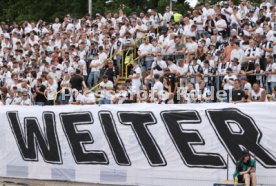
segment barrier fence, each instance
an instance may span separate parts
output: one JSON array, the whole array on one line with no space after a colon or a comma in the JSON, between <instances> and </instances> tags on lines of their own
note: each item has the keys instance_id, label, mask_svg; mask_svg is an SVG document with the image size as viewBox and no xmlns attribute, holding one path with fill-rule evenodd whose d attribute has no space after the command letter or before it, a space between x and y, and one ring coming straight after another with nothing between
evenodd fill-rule
<instances>
[{"instance_id":1,"label":"barrier fence","mask_svg":"<svg viewBox=\"0 0 276 186\"><path fill-rule=\"evenodd\" d=\"M222 82L225 75L207 75L201 74L200 76L205 82L205 78L212 78L211 82L210 84L209 79L206 83L206 85L212 93L214 93L219 90L223 90ZM198 83L196 80L197 75L188 75L190 76L175 77L175 79L179 79L174 82L178 81L179 85L177 86L181 87L185 87L188 83L194 83L192 84ZM265 78L267 75L263 73L261 74L242 74L236 75L238 80L244 77L260 77ZM266 93L268 94L270 94L273 92L268 92L274 89L272 88L274 87L268 87L264 79L263 79L261 83L260 82L260 87L267 89L265 90L270 90ZM54 105L56 105L56 102L59 94L61 94L64 90L65 89L60 89L55 95L54 101ZM89 93L95 91L99 88L99 84L97 84L86 92L87 93ZM121 89L116 89L117 92L121 91L119 90ZM213 92L212 92L212 88L215 91ZM99 100L100 99L97 99L97 103ZM243 85L240 87L243 88ZM97 93L96 96L99 96ZM129 62L128 66L130 64ZM127 64L126 67L128 67ZM141 90L143 90L142 87ZM217 99L213 100L214 101Z\"/></svg>"},{"instance_id":2,"label":"barrier fence","mask_svg":"<svg viewBox=\"0 0 276 186\"><path fill-rule=\"evenodd\" d=\"M276 134L275 119L276 103L262 103L228 104L220 104L162 105L135 104L137 105L109 105L42 107L37 106L29 107L6 106L1 108L0 113L1 124L0 129L0 177L6 177L45 180L61 180L105 184L128 185L150 185L154 186L161 185L165 186L178 185L208 186L228 178L232 180L232 175L235 169L235 164L241 156L244 149L248 150L250 154L256 156L256 171L258 185L272 185L276 183L276 143L273 139ZM230 170L227 176L227 166ZM229 155L229 164L226 160Z\"/></svg>"}]
</instances>

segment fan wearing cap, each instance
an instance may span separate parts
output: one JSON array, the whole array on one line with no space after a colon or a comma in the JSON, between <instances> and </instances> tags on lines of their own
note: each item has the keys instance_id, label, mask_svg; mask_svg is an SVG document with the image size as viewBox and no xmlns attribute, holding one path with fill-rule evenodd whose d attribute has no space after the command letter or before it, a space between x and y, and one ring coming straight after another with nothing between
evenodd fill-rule
<instances>
[{"instance_id":1,"label":"fan wearing cap","mask_svg":"<svg viewBox=\"0 0 276 186\"><path fill-rule=\"evenodd\" d=\"M251 184L251 186L255 186L257 185L256 174L256 161L254 156L253 160L250 156L250 153L246 150L242 152L242 155L238 162L236 164L236 168L234 173L233 176L235 180L238 179L238 182L241 183L245 183L245 186L250 186L250 182Z\"/></svg>"},{"instance_id":2,"label":"fan wearing cap","mask_svg":"<svg viewBox=\"0 0 276 186\"><path fill-rule=\"evenodd\" d=\"M241 73L241 66L238 59L237 58L233 58L231 61L231 62L230 66L233 71L233 74L237 75Z\"/></svg>"}]
</instances>

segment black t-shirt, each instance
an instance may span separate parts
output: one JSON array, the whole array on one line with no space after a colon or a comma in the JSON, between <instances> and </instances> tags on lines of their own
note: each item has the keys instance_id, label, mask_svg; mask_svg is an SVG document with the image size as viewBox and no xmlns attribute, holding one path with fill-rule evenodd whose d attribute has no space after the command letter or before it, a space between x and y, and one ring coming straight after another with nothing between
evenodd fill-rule
<instances>
[{"instance_id":1,"label":"black t-shirt","mask_svg":"<svg viewBox=\"0 0 276 186\"><path fill-rule=\"evenodd\" d=\"M232 101L241 101L243 97L244 98L245 98L245 94L243 90L239 89L240 90L232 89Z\"/></svg>"},{"instance_id":2,"label":"black t-shirt","mask_svg":"<svg viewBox=\"0 0 276 186\"><path fill-rule=\"evenodd\" d=\"M44 102L44 104L47 100L45 96L41 94L37 93L37 95L35 99L35 102ZM37 88L39 91L44 93L44 92L46 89L47 88L43 85L39 86Z\"/></svg>"},{"instance_id":3,"label":"black t-shirt","mask_svg":"<svg viewBox=\"0 0 276 186\"><path fill-rule=\"evenodd\" d=\"M112 68L106 68L104 74L108 76L108 80L113 81L111 82L115 83L115 81L118 75L119 75L119 71L118 68L114 67Z\"/></svg>"},{"instance_id":4,"label":"black t-shirt","mask_svg":"<svg viewBox=\"0 0 276 186\"><path fill-rule=\"evenodd\" d=\"M79 91L83 90L82 89L82 87L83 77L82 77L79 75L75 75L73 76L72 76L70 80L71 88L73 89L77 89Z\"/></svg>"}]
</instances>

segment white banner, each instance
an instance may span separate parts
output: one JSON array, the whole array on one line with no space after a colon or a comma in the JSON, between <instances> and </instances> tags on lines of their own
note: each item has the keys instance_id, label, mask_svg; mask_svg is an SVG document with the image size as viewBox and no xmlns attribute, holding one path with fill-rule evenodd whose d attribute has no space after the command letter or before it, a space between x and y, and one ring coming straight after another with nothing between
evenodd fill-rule
<instances>
[{"instance_id":1,"label":"white banner","mask_svg":"<svg viewBox=\"0 0 276 186\"><path fill-rule=\"evenodd\" d=\"M276 185L276 103L263 103L257 104L249 103L247 104L222 104L156 105L148 104L85 106L27 107L1 107L0 114L1 123L0 134L0 177L8 177L27 178L49 180L63 180L94 183L128 185L188 185L209 186L219 180L227 180L227 156L229 156L229 179L231 179L235 168L234 164L240 157L243 149L249 150L251 154L256 156L257 160L256 172L259 185Z\"/></svg>"}]
</instances>

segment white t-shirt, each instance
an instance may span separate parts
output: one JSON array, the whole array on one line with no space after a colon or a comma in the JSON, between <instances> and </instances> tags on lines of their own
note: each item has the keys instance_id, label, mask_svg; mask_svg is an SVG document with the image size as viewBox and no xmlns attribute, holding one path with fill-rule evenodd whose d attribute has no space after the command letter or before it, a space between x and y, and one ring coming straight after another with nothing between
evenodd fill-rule
<instances>
[{"instance_id":1,"label":"white t-shirt","mask_svg":"<svg viewBox=\"0 0 276 186\"><path fill-rule=\"evenodd\" d=\"M263 88L260 88L259 92L256 93L254 90L251 90L250 94L252 98L253 101L261 100L260 99L262 95L262 92L265 91ZM268 99L264 100L267 101L267 100Z\"/></svg>"},{"instance_id":2,"label":"white t-shirt","mask_svg":"<svg viewBox=\"0 0 276 186\"><path fill-rule=\"evenodd\" d=\"M114 96L117 98L118 98L118 104L123 104L123 102L127 99L128 93L128 91L124 90L122 90Z\"/></svg>"},{"instance_id":3,"label":"white t-shirt","mask_svg":"<svg viewBox=\"0 0 276 186\"><path fill-rule=\"evenodd\" d=\"M82 103L92 103L90 102L95 103L96 101L96 99L94 93L91 93L84 95L82 101Z\"/></svg>"},{"instance_id":4,"label":"white t-shirt","mask_svg":"<svg viewBox=\"0 0 276 186\"><path fill-rule=\"evenodd\" d=\"M59 23L54 23L52 26L52 27L54 31L54 33L58 33L61 26L61 24Z\"/></svg>"},{"instance_id":5,"label":"white t-shirt","mask_svg":"<svg viewBox=\"0 0 276 186\"><path fill-rule=\"evenodd\" d=\"M244 85L243 90L248 90L249 94L251 92L252 88L251 84L248 82Z\"/></svg>"},{"instance_id":6,"label":"white t-shirt","mask_svg":"<svg viewBox=\"0 0 276 186\"><path fill-rule=\"evenodd\" d=\"M259 27L255 30L255 34L258 34L263 35L264 33L264 32L263 28Z\"/></svg>"},{"instance_id":7,"label":"white t-shirt","mask_svg":"<svg viewBox=\"0 0 276 186\"><path fill-rule=\"evenodd\" d=\"M163 92L163 85L160 81L156 81L153 87L153 90L158 93L159 96L161 96Z\"/></svg>"},{"instance_id":8,"label":"white t-shirt","mask_svg":"<svg viewBox=\"0 0 276 186\"><path fill-rule=\"evenodd\" d=\"M160 70L154 69L158 64L162 69L165 69L167 66L166 62L162 60L160 61L156 61L158 60L155 61L152 63L153 75L156 74L158 74L162 76L163 74L163 70Z\"/></svg>"},{"instance_id":9,"label":"white t-shirt","mask_svg":"<svg viewBox=\"0 0 276 186\"><path fill-rule=\"evenodd\" d=\"M81 60L85 60L86 56L86 52L87 51L83 50L79 52L79 56Z\"/></svg>"},{"instance_id":10,"label":"white t-shirt","mask_svg":"<svg viewBox=\"0 0 276 186\"><path fill-rule=\"evenodd\" d=\"M183 35L185 35L187 37L196 37L197 33L196 30L192 32L190 28L188 29L184 29Z\"/></svg>"},{"instance_id":11,"label":"white t-shirt","mask_svg":"<svg viewBox=\"0 0 276 186\"><path fill-rule=\"evenodd\" d=\"M102 52L103 53L99 53L99 59L100 63L103 63L107 58L108 57L106 53Z\"/></svg>"},{"instance_id":12,"label":"white t-shirt","mask_svg":"<svg viewBox=\"0 0 276 186\"><path fill-rule=\"evenodd\" d=\"M237 18L240 20L241 20L241 14L239 13L236 14L236 16L234 16L234 14L231 14L230 19L231 19L231 24L235 23L238 24L239 22L238 22ZM237 17L237 18L236 18Z\"/></svg>"},{"instance_id":13,"label":"white t-shirt","mask_svg":"<svg viewBox=\"0 0 276 186\"><path fill-rule=\"evenodd\" d=\"M179 70L178 69L177 65L173 63L173 64L168 65L168 67L170 71L171 72Z\"/></svg>"},{"instance_id":14,"label":"white t-shirt","mask_svg":"<svg viewBox=\"0 0 276 186\"><path fill-rule=\"evenodd\" d=\"M225 75L224 80L223 78L224 85L223 89L225 90L229 90L233 88L233 85L227 82L228 80L233 81L237 79L236 75L235 75L231 74L233 75L228 76L230 75Z\"/></svg>"},{"instance_id":15,"label":"white t-shirt","mask_svg":"<svg viewBox=\"0 0 276 186\"><path fill-rule=\"evenodd\" d=\"M141 68L139 66L135 66L137 67L134 67L135 75L137 76L138 73L140 77L140 78L137 79L132 79L132 84L139 85L141 84L141 80L140 82L141 74Z\"/></svg>"},{"instance_id":16,"label":"white t-shirt","mask_svg":"<svg viewBox=\"0 0 276 186\"><path fill-rule=\"evenodd\" d=\"M175 44L174 40L170 39L165 39L164 43L162 44L168 46L167 50L165 52L163 49L163 54L172 54L175 50Z\"/></svg>"},{"instance_id":17,"label":"white t-shirt","mask_svg":"<svg viewBox=\"0 0 276 186\"><path fill-rule=\"evenodd\" d=\"M271 74L271 82L276 82L276 74ZM272 66L272 71L276 71L276 63L273 63Z\"/></svg>"},{"instance_id":18,"label":"white t-shirt","mask_svg":"<svg viewBox=\"0 0 276 186\"><path fill-rule=\"evenodd\" d=\"M139 25L136 25L135 29L136 27L136 31L137 30L147 31L147 26L143 24ZM137 31L136 34L136 38L141 38L142 37L144 33L139 31Z\"/></svg>"},{"instance_id":19,"label":"white t-shirt","mask_svg":"<svg viewBox=\"0 0 276 186\"><path fill-rule=\"evenodd\" d=\"M191 42L193 43L186 43L186 46L187 50L185 50L189 53L196 52L196 51L198 48L198 44L195 42Z\"/></svg>"},{"instance_id":20,"label":"white t-shirt","mask_svg":"<svg viewBox=\"0 0 276 186\"><path fill-rule=\"evenodd\" d=\"M203 20L201 15L198 16L193 18L193 20L196 24L197 22L196 26L197 25L197 30L203 30ZM200 24L197 23L202 23Z\"/></svg>"},{"instance_id":21,"label":"white t-shirt","mask_svg":"<svg viewBox=\"0 0 276 186\"><path fill-rule=\"evenodd\" d=\"M48 88L50 89L47 94L47 100L54 100L55 99L55 95L57 91L57 87L54 82L53 85L50 85L50 83Z\"/></svg>"},{"instance_id":22,"label":"white t-shirt","mask_svg":"<svg viewBox=\"0 0 276 186\"><path fill-rule=\"evenodd\" d=\"M20 104L21 105L32 105L31 99L29 98L28 98L24 100L22 98Z\"/></svg>"},{"instance_id":23,"label":"white t-shirt","mask_svg":"<svg viewBox=\"0 0 276 186\"><path fill-rule=\"evenodd\" d=\"M11 73L12 72L8 71L2 75L2 78L1 78L4 83L5 81L6 83L7 79L11 78Z\"/></svg>"},{"instance_id":24,"label":"white t-shirt","mask_svg":"<svg viewBox=\"0 0 276 186\"><path fill-rule=\"evenodd\" d=\"M138 73L139 74L139 78L132 79L132 88L133 92L136 92L140 90L141 82L140 77L141 79L141 68L139 66L135 66L134 68L133 66L133 69L135 73L134 72L133 76L137 77Z\"/></svg>"},{"instance_id":25,"label":"white t-shirt","mask_svg":"<svg viewBox=\"0 0 276 186\"><path fill-rule=\"evenodd\" d=\"M151 53L152 51L152 44L141 44L138 50L139 51L141 52L141 55L148 54L146 53Z\"/></svg>"},{"instance_id":26,"label":"white t-shirt","mask_svg":"<svg viewBox=\"0 0 276 186\"><path fill-rule=\"evenodd\" d=\"M100 65L100 63L99 59L95 60L92 60L90 64L96 65ZM91 69L92 73L94 71L99 71L100 70L100 66L96 66L98 67L92 67Z\"/></svg>"},{"instance_id":27,"label":"white t-shirt","mask_svg":"<svg viewBox=\"0 0 276 186\"><path fill-rule=\"evenodd\" d=\"M179 65L177 70L180 75L181 76L188 72L188 69L189 65L188 64L184 64L183 68L182 66L181 68Z\"/></svg>"},{"instance_id":28,"label":"white t-shirt","mask_svg":"<svg viewBox=\"0 0 276 186\"><path fill-rule=\"evenodd\" d=\"M274 31L273 30L269 30L266 34L266 37L268 41L274 41L274 38L273 40L274 36Z\"/></svg>"},{"instance_id":29,"label":"white t-shirt","mask_svg":"<svg viewBox=\"0 0 276 186\"><path fill-rule=\"evenodd\" d=\"M83 102L83 97L85 97L81 94L79 92L77 96L76 96L72 94L69 100L69 102L70 104L75 101L77 101ZM75 100L74 99L75 96Z\"/></svg>"},{"instance_id":30,"label":"white t-shirt","mask_svg":"<svg viewBox=\"0 0 276 186\"><path fill-rule=\"evenodd\" d=\"M5 102L5 105L18 105L16 104L20 102L18 102L18 97L8 97Z\"/></svg>"},{"instance_id":31,"label":"white t-shirt","mask_svg":"<svg viewBox=\"0 0 276 186\"><path fill-rule=\"evenodd\" d=\"M99 86L103 88L105 88L101 90L101 98L105 98L110 99L110 94L109 90L106 89L109 88L113 88L113 82L109 80L106 82L102 81Z\"/></svg>"},{"instance_id":32,"label":"white t-shirt","mask_svg":"<svg viewBox=\"0 0 276 186\"><path fill-rule=\"evenodd\" d=\"M248 48L245 52L245 56L252 57L259 56L260 57L261 56L261 52L259 48L255 47L256 48ZM256 58L255 63L259 64L259 60L261 59L257 59Z\"/></svg>"},{"instance_id":33,"label":"white t-shirt","mask_svg":"<svg viewBox=\"0 0 276 186\"><path fill-rule=\"evenodd\" d=\"M223 31L227 28L221 28L221 26L226 27L227 25L226 21L223 19L221 19L217 21L216 20L215 25L217 30L219 31Z\"/></svg>"},{"instance_id":34,"label":"white t-shirt","mask_svg":"<svg viewBox=\"0 0 276 186\"><path fill-rule=\"evenodd\" d=\"M87 73L87 69L86 62L84 60L80 60L78 63L79 66L82 66L83 71L83 75L85 76L89 75Z\"/></svg>"},{"instance_id":35,"label":"white t-shirt","mask_svg":"<svg viewBox=\"0 0 276 186\"><path fill-rule=\"evenodd\" d=\"M240 48L237 50L238 49L233 49L231 53L230 60L234 60L232 59L237 58L240 64L242 63L244 55L244 51Z\"/></svg>"},{"instance_id":36,"label":"white t-shirt","mask_svg":"<svg viewBox=\"0 0 276 186\"><path fill-rule=\"evenodd\" d=\"M232 14L233 12L232 6L231 8L230 6L227 8L222 8L222 11L221 11L226 17L229 22L230 16L230 15L225 12L225 9L228 13Z\"/></svg>"}]
</instances>

